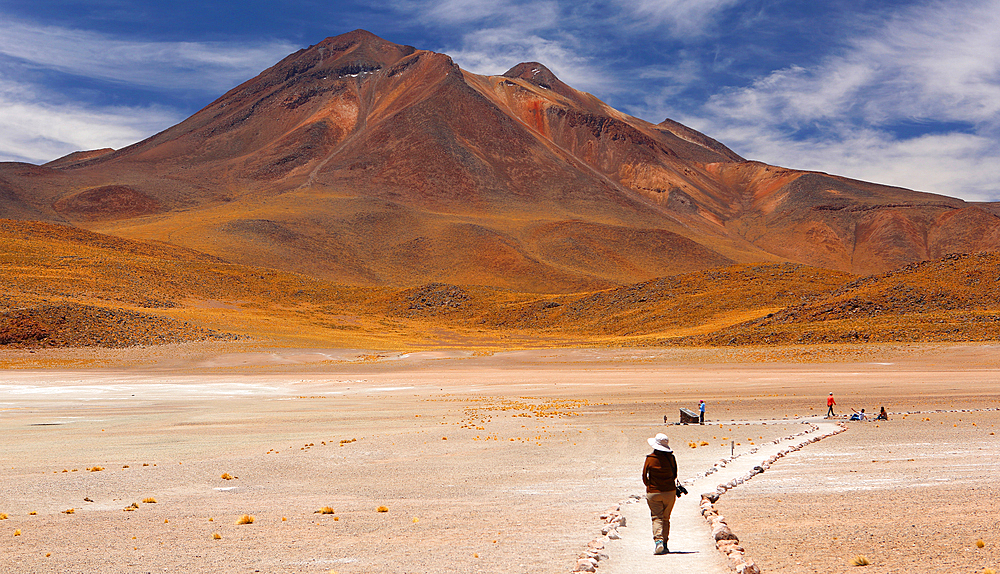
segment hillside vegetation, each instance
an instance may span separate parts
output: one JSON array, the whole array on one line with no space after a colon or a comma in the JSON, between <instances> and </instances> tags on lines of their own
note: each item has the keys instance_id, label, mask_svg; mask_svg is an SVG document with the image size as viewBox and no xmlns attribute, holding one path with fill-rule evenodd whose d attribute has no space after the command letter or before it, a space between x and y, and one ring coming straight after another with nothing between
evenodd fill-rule
<instances>
[{"instance_id":1,"label":"hillside vegetation","mask_svg":"<svg viewBox=\"0 0 1000 574\"><path fill-rule=\"evenodd\" d=\"M408 289L352 287L292 273L234 264L191 250L160 243L127 240L60 225L0 219L0 347L23 348L81 346L120 347L203 340L247 341L264 345L369 348L422 348L436 346L499 348L563 345L732 345L904 341L964 341L997 339L1000 322L1000 254L955 255L912 265L881 275L861 278L845 273L793 264L741 265L676 275L604 290L570 294L540 295L486 287L435 283Z\"/></svg>"}]
</instances>

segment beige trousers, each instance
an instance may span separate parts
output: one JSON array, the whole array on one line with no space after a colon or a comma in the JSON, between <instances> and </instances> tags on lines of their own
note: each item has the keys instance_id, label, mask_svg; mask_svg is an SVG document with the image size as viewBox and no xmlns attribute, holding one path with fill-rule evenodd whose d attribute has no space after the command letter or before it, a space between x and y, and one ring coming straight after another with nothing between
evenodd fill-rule
<instances>
[{"instance_id":1,"label":"beige trousers","mask_svg":"<svg viewBox=\"0 0 1000 574\"><path fill-rule=\"evenodd\" d=\"M670 524L669 518L677 498L674 491L664 493L647 493L646 498L651 514L653 540L668 540Z\"/></svg>"}]
</instances>

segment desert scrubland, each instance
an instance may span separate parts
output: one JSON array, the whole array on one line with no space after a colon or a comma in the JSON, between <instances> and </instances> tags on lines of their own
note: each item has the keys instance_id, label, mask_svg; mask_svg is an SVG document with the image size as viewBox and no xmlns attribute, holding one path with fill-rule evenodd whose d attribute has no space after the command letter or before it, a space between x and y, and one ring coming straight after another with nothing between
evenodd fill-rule
<instances>
[{"instance_id":1,"label":"desert scrubland","mask_svg":"<svg viewBox=\"0 0 1000 574\"><path fill-rule=\"evenodd\" d=\"M866 572L977 571L1000 566L996 487L1000 393L995 345L911 345L752 349L538 350L478 353L453 349L412 353L248 347L211 343L98 351L69 350L5 351L0 393L1 540L7 565L24 572L569 572L587 542L600 534L599 516L610 504L643 490L639 475L648 437L666 431L677 454L681 478L702 472L720 458L802 429L802 420L824 414L826 393L835 392L840 412L883 405L892 414L889 422L848 424L848 431L808 446L723 497L717 504L761 570L775 572L853 572L852 557L868 556ZM710 424L675 426L679 408L695 406L706 399ZM614 558L600 568L614 572ZM236 523L248 514L253 524Z\"/></svg>"}]
</instances>

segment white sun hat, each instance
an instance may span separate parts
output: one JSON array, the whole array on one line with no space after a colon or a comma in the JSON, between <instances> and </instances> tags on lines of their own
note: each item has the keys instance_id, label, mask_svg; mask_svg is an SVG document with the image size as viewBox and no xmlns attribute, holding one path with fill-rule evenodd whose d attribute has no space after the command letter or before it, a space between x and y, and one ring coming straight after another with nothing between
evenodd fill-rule
<instances>
[{"instance_id":1,"label":"white sun hat","mask_svg":"<svg viewBox=\"0 0 1000 574\"><path fill-rule=\"evenodd\" d=\"M648 444L655 450L666 452L672 452L672 450L669 446L669 440L668 436L662 433L659 433L654 437L647 439Z\"/></svg>"}]
</instances>

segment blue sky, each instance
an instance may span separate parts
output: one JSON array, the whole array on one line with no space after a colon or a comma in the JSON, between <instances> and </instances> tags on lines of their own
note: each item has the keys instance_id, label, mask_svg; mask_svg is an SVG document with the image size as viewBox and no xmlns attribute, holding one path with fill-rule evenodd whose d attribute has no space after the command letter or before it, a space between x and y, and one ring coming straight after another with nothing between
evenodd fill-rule
<instances>
[{"instance_id":1,"label":"blue sky","mask_svg":"<svg viewBox=\"0 0 1000 574\"><path fill-rule=\"evenodd\" d=\"M233 87L298 49L360 27L397 43L447 53L463 68L477 73L499 74L520 61L540 60L571 86L591 92L622 111L655 123L669 117L708 134L748 158L793 168L817 170L973 200L1000 200L1000 0L907 1L891 0L632 0L527 2L516 0L388 0L380 3L248 0L244 2L115 0L0 0L0 161L44 162L76 150L129 145L180 121Z\"/></svg>"}]
</instances>

